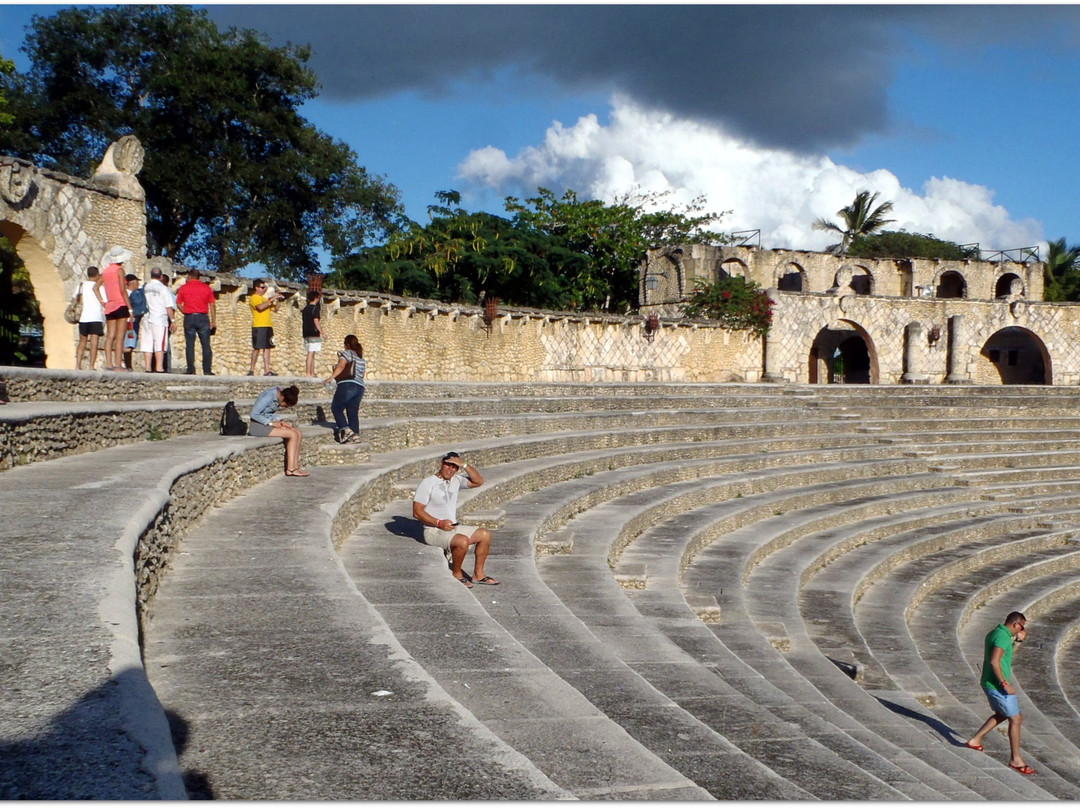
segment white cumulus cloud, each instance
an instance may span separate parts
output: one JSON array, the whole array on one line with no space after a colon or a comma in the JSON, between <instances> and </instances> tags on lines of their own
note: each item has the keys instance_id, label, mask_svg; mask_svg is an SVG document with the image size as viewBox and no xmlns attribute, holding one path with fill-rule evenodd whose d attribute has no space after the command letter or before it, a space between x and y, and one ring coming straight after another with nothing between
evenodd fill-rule
<instances>
[{"instance_id":1,"label":"white cumulus cloud","mask_svg":"<svg viewBox=\"0 0 1080 808\"><path fill-rule=\"evenodd\" d=\"M836 211L849 204L860 189L880 193L879 201L892 200L894 222L886 227L928 234L959 243L977 242L986 250L1028 246L1043 242L1041 225L1033 220L1014 221L1004 207L993 203L993 190L947 177L930 178L919 192L902 186L898 178L886 169L860 173L823 156L808 156L756 146L732 136L719 127L644 108L623 97L614 98L609 124L602 125L595 113L582 117L572 127L553 122L539 145L527 147L513 158L493 145L471 152L459 167L459 176L471 186L504 194L531 195L539 185L557 190L573 188L581 195L608 201L637 187L647 191L672 191L675 199L685 203L703 194L708 211L733 211L720 222L719 230L761 230L761 247L819 250L836 241L834 236L811 228L820 216L837 222Z\"/></svg>"}]
</instances>

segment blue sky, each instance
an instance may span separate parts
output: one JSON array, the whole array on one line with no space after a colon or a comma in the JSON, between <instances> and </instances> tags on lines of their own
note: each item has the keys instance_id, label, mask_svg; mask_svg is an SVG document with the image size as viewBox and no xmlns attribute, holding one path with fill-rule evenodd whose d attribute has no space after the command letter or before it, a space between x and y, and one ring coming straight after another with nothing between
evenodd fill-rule
<instances>
[{"instance_id":1,"label":"blue sky","mask_svg":"<svg viewBox=\"0 0 1080 808\"><path fill-rule=\"evenodd\" d=\"M311 122L353 147L361 164L400 188L409 215L422 222L437 190L462 190L466 207L501 213L504 195L530 195L538 185L609 199L638 187L671 193L682 202L704 194L709 210L730 211L721 229L762 229L761 246L822 249L830 237L811 228L814 218L832 216L864 187L894 202L895 227L998 250L1028 246L1061 237L1080 244L1079 166L1074 158L1080 83L1079 6L736 6L254 5L205 6L219 26L255 27L276 44L309 42L324 91L305 111ZM0 6L0 53L26 68L18 49L31 13L51 13L61 6Z\"/></svg>"}]
</instances>

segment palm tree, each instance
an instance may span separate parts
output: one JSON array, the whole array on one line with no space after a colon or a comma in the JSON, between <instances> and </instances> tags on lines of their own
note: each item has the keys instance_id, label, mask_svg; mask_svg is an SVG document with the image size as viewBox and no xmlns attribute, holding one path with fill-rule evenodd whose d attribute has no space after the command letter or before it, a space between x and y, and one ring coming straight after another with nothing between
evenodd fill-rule
<instances>
[{"instance_id":1,"label":"palm tree","mask_svg":"<svg viewBox=\"0 0 1080 808\"><path fill-rule=\"evenodd\" d=\"M1074 299L1078 279L1076 278L1077 263L1080 258L1080 246L1067 247L1065 237L1048 243L1048 249L1045 264L1045 283L1044 300L1058 302Z\"/></svg>"},{"instance_id":2,"label":"palm tree","mask_svg":"<svg viewBox=\"0 0 1080 808\"><path fill-rule=\"evenodd\" d=\"M834 232L841 234L841 242L828 246L827 251L845 255L854 238L871 234L894 220L883 218L887 213L891 212L893 205L891 201L883 203L874 208L878 194L864 190L858 192L851 205L840 209L837 213L843 221L844 227L822 218L814 222L813 229Z\"/></svg>"}]
</instances>

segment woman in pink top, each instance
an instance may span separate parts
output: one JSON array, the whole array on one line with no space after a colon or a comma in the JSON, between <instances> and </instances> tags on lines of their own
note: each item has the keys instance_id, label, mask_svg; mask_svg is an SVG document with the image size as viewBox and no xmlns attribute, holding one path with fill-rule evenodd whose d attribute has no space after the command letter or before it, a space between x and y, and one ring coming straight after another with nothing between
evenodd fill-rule
<instances>
[{"instance_id":1,"label":"woman in pink top","mask_svg":"<svg viewBox=\"0 0 1080 808\"><path fill-rule=\"evenodd\" d=\"M123 347L124 337L130 318L130 306L125 278L125 271L122 265L132 257L131 251L115 245L104 257L102 263L106 265L100 274L94 288L95 294L101 299L102 295L100 291L104 286L106 300L102 300L106 322L106 333L104 346L105 360L105 369L115 371L131 371L123 363Z\"/></svg>"}]
</instances>

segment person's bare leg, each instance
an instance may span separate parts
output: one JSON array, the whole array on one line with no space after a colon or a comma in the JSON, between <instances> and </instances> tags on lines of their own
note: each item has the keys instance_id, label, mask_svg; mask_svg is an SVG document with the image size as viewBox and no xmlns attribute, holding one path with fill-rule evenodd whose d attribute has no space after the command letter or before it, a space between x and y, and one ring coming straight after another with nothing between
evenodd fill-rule
<instances>
[{"instance_id":1,"label":"person's bare leg","mask_svg":"<svg viewBox=\"0 0 1080 808\"><path fill-rule=\"evenodd\" d=\"M271 352L270 349L264 349L263 354L264 371L264 375L269 374L271 370L271 365L270 356Z\"/></svg>"},{"instance_id":2,"label":"person's bare leg","mask_svg":"<svg viewBox=\"0 0 1080 808\"><path fill-rule=\"evenodd\" d=\"M472 539L474 546L475 565L474 566L474 580L481 580L486 577L485 570L485 563L490 551L491 541L491 533L487 529L481 528L474 532Z\"/></svg>"},{"instance_id":3,"label":"person's bare leg","mask_svg":"<svg viewBox=\"0 0 1080 808\"><path fill-rule=\"evenodd\" d=\"M1020 750L1020 742L1021 728L1023 717L1019 714L1008 719L1008 733L1011 754L1010 765L1017 767L1022 767L1026 765L1022 757Z\"/></svg>"},{"instance_id":4,"label":"person's bare leg","mask_svg":"<svg viewBox=\"0 0 1080 808\"><path fill-rule=\"evenodd\" d=\"M76 369L82 370L82 362L88 339L88 335L81 335L78 342L76 355L77 359L76 364Z\"/></svg>"},{"instance_id":5,"label":"person's bare leg","mask_svg":"<svg viewBox=\"0 0 1080 808\"><path fill-rule=\"evenodd\" d=\"M463 564L469 547L469 539L463 534L457 534L452 538L450 548L452 559L452 573L454 577L460 580L464 578Z\"/></svg>"},{"instance_id":6,"label":"person's bare leg","mask_svg":"<svg viewBox=\"0 0 1080 808\"><path fill-rule=\"evenodd\" d=\"M93 370L95 366L99 350L99 341L100 339L98 335L91 335L89 342L90 346L89 365L88 369Z\"/></svg>"},{"instance_id":7,"label":"person's bare leg","mask_svg":"<svg viewBox=\"0 0 1080 808\"><path fill-rule=\"evenodd\" d=\"M1006 720L1005 716L996 713L987 719L974 736L968 740L968 745L975 746L982 745L983 740L987 734L1002 722Z\"/></svg>"},{"instance_id":8,"label":"person's bare leg","mask_svg":"<svg viewBox=\"0 0 1080 808\"><path fill-rule=\"evenodd\" d=\"M254 373L259 355L260 352L259 349L253 349L250 364L250 375L254 375Z\"/></svg>"}]
</instances>

